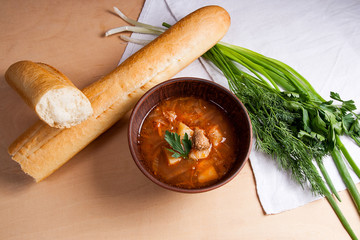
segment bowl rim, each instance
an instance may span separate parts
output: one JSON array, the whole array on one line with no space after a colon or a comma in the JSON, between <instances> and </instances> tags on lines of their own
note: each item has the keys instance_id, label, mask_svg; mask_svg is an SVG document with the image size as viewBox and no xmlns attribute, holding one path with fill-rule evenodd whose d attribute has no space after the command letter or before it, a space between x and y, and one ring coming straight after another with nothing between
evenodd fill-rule
<instances>
[{"instance_id":1,"label":"bowl rim","mask_svg":"<svg viewBox=\"0 0 360 240\"><path fill-rule=\"evenodd\" d=\"M252 147L253 137L252 126L250 118L248 113L244 105L231 91L219 84L212 81L201 78L193 77L180 77L164 81L156 85L147 91L137 102L134 106L129 119L128 128L128 144L130 151L132 157L136 165L143 174L149 179L156 184L166 189L177 192L184 193L200 193L205 192L216 189L224 185L232 180L237 176L249 159L250 154ZM132 136L133 128L133 120L137 111L142 105L147 98L159 89L165 86L173 84L180 82L185 82L190 80L197 82L211 85L223 91L233 99L243 109L245 113L246 119L249 125L250 136L249 137L249 146L247 150L245 159L241 165L230 175L226 179L220 180L211 185L199 188L182 188L178 187L165 183L161 181L151 174L141 162L138 158L136 154L135 147L132 143L133 135ZM145 119L147 115L146 115L141 124L140 129ZM149 113L153 108L152 108L147 112Z\"/></svg>"}]
</instances>

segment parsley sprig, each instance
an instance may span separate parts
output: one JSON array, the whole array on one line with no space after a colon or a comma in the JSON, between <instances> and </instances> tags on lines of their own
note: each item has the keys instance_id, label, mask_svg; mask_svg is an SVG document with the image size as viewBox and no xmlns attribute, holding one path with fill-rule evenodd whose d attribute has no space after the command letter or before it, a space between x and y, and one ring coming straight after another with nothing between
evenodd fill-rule
<instances>
[{"instance_id":1,"label":"parsley sprig","mask_svg":"<svg viewBox=\"0 0 360 240\"><path fill-rule=\"evenodd\" d=\"M173 153L172 157L177 158L181 157L183 158L187 158L192 146L192 142L189 138L188 134L186 132L182 141L180 140L180 136L176 133L175 133L167 131L165 133L165 140L168 142L172 149L168 148L166 149Z\"/></svg>"}]
</instances>

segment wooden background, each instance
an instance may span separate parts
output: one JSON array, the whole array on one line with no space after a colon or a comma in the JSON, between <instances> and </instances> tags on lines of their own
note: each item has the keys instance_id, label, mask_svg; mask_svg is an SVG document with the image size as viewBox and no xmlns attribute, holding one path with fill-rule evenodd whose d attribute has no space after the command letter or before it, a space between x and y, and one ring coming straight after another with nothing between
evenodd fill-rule
<instances>
[{"instance_id":1,"label":"wooden background","mask_svg":"<svg viewBox=\"0 0 360 240\"><path fill-rule=\"evenodd\" d=\"M126 46L118 37L103 38L103 34L107 29L126 24L111 13L113 6L117 6L132 18L137 18L143 5L143 0L69 1L43 0L31 1L11 0L1 0L0 17L1 36L0 41L0 94L1 98L0 137L0 239L160 239L337 239L350 239L325 199L320 200L294 210L275 215L265 216L257 197L253 174L249 162L233 181L221 188L210 192L191 195L172 192L163 189L150 182L136 167L129 153L126 136L128 117L124 118L46 180L37 184L29 177L22 173L19 166L7 155L7 147L12 141L36 120L35 114L7 84L4 79L4 73L11 64L20 60L28 60L44 62L57 68L66 75L80 88L92 83L115 68ZM360 235L360 219L346 191L340 193L343 202L341 207L359 237Z\"/></svg>"}]
</instances>

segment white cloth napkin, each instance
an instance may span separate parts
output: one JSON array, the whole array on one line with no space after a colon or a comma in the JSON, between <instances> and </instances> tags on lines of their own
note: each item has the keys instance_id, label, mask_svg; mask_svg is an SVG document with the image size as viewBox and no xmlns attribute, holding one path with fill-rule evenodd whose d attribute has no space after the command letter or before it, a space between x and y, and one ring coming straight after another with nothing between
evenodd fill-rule
<instances>
[{"instance_id":1,"label":"white cloth napkin","mask_svg":"<svg viewBox=\"0 0 360 240\"><path fill-rule=\"evenodd\" d=\"M194 10L206 5L218 5L223 7L229 12L232 19L231 27L222 41L230 43L247 48L282 61L293 67L305 77L325 99L329 99L330 91L338 92L343 99L353 99L360 106L360 11L360 2L356 0L308 0L302 1L290 0L224 0L220 1L212 0L205 1L199 0L186 1L166 0L146 0L138 21L160 26L164 22L172 24ZM290 175L278 169L274 161L267 156L253 149L250 158L256 181L257 192L264 211L268 214L273 214L301 206L318 198L312 195L308 189L303 189L291 180ZM227 81L223 76L204 61L197 60L175 77L185 76L198 77L212 80L227 87ZM334 183L337 190L343 190L345 187L330 157L323 161ZM347 138L342 138L345 144L358 165L360 165L360 148ZM129 44L126 49L121 60L122 61L142 47L134 44ZM143 39L152 39L154 36L133 34L133 37ZM360 182L351 169L350 173L355 182Z\"/></svg>"}]
</instances>

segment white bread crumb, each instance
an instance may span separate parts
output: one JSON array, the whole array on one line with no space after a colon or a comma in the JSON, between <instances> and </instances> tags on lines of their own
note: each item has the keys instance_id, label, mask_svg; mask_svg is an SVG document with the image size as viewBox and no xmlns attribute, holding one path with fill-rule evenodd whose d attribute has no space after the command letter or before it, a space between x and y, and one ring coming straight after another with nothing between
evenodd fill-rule
<instances>
[{"instance_id":1,"label":"white bread crumb","mask_svg":"<svg viewBox=\"0 0 360 240\"><path fill-rule=\"evenodd\" d=\"M69 87L63 87L65 88L53 89L45 93L37 104L35 108L36 111L42 120L46 122L49 126L60 128L68 128L78 124L85 120L93 114L93 110L89 101L79 90Z\"/></svg>"}]
</instances>

